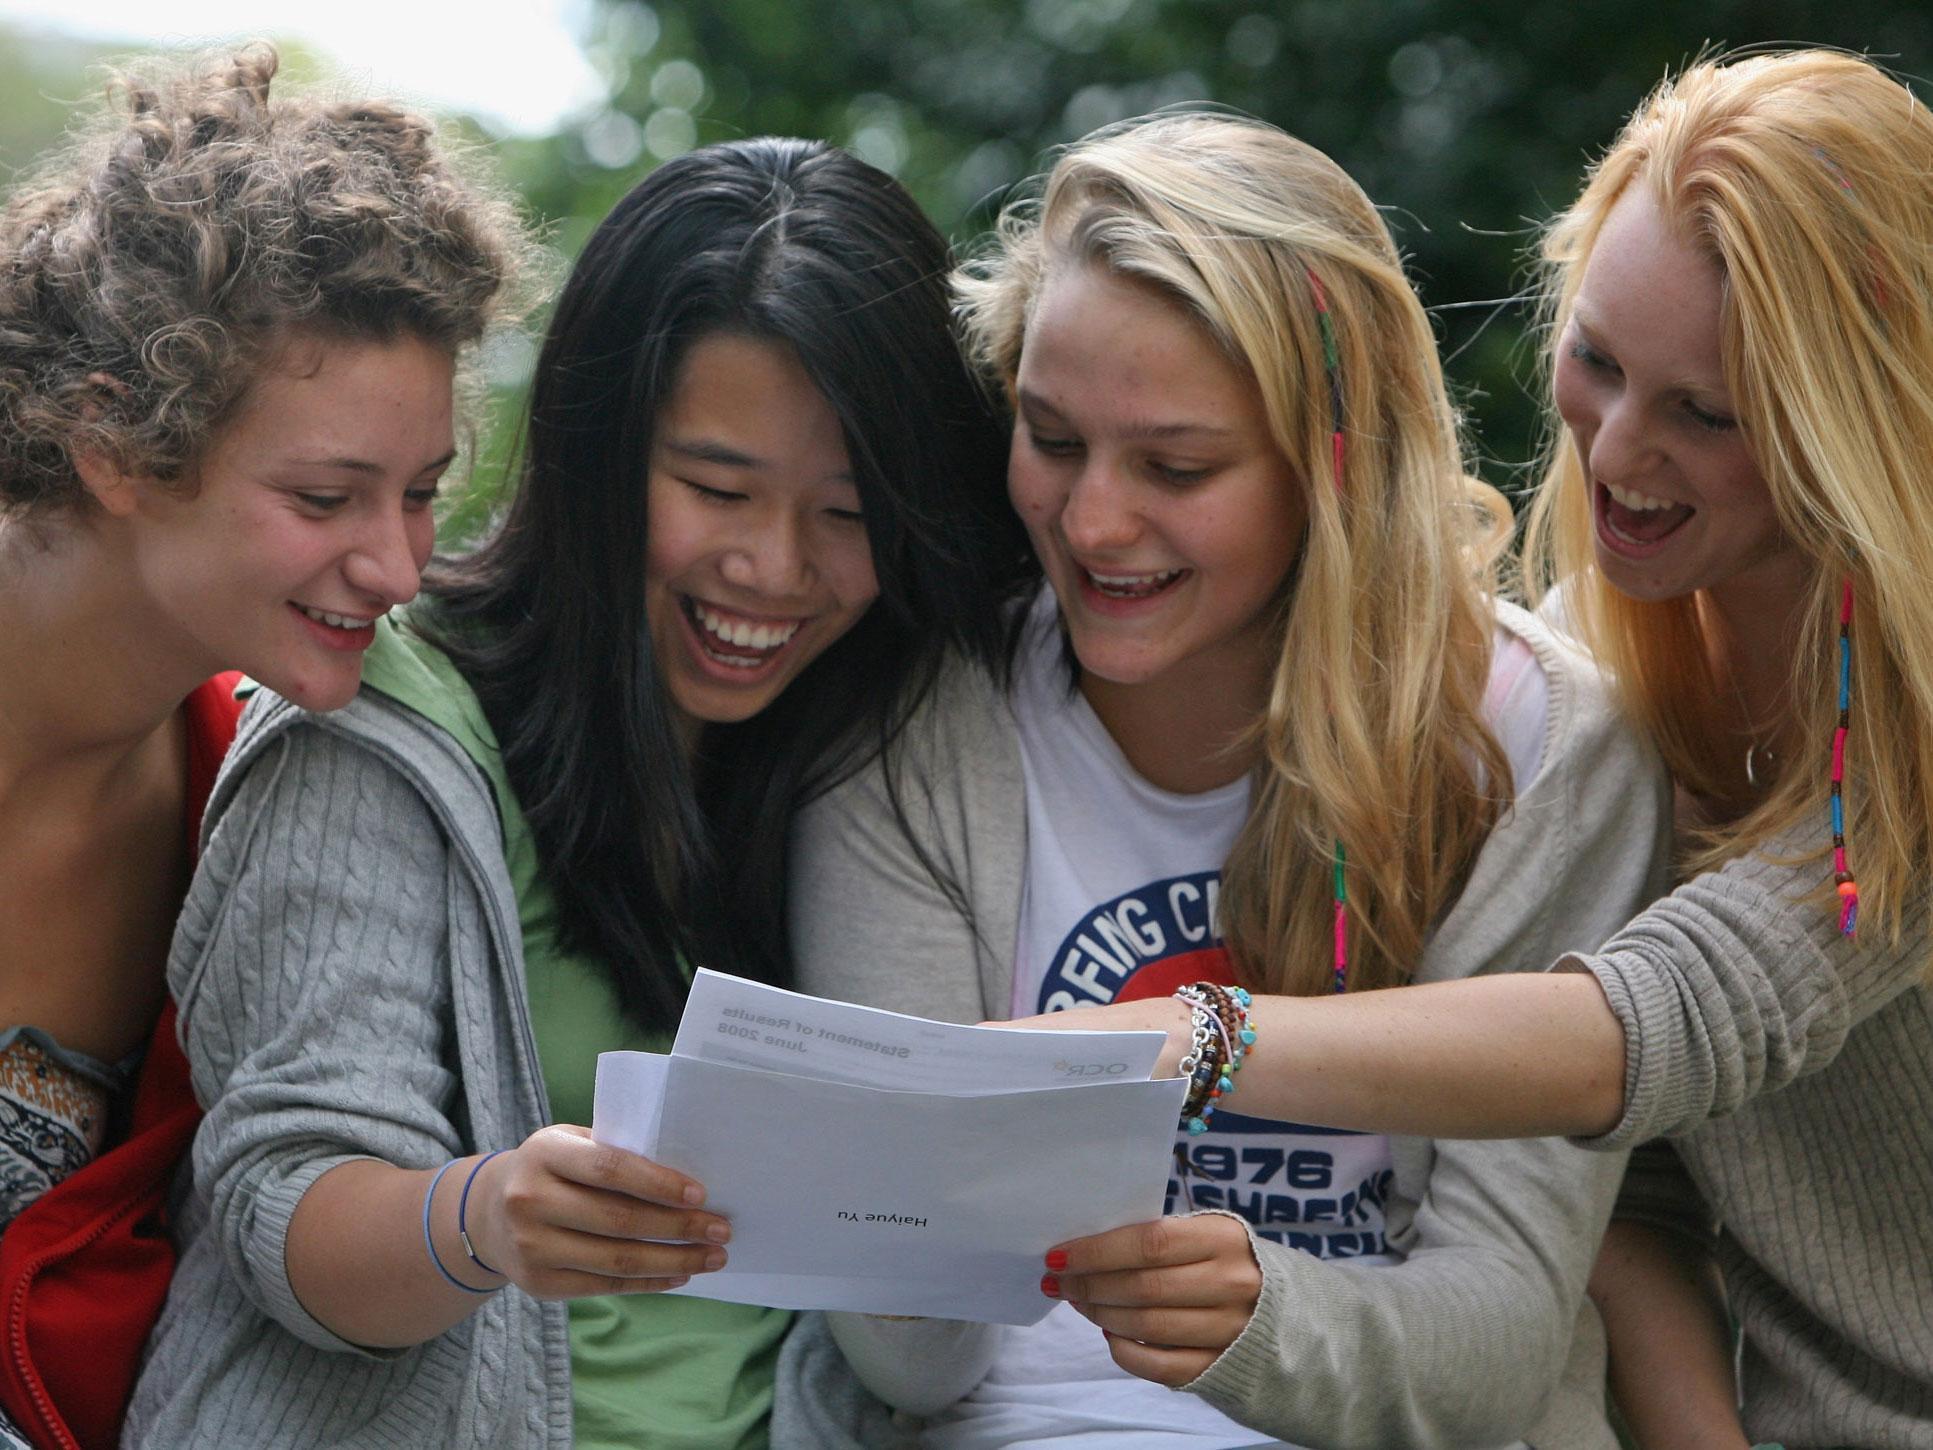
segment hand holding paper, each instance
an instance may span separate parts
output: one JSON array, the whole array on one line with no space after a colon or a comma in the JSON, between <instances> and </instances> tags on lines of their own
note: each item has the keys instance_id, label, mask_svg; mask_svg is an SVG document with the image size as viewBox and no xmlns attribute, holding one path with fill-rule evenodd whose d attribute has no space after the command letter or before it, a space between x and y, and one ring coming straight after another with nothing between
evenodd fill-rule
<instances>
[{"instance_id":1,"label":"hand holding paper","mask_svg":"<svg viewBox=\"0 0 1933 1450\"><path fill-rule=\"evenodd\" d=\"M1039 1289L1042 1254L1055 1243L1159 1216L1183 1082L1146 1078L1165 1040L1159 1033L1045 1033L956 1026L817 999L701 971L670 1057L619 1052L600 1056L594 1132L598 1140L638 1151L706 1183L710 1208L733 1222L730 1262L678 1291L738 1302L1031 1323L1052 1308Z\"/></svg>"}]
</instances>

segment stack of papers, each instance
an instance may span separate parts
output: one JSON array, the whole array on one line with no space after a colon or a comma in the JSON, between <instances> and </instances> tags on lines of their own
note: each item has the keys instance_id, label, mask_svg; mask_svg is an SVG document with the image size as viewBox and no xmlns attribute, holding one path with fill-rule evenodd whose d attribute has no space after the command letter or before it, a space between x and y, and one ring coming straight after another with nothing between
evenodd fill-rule
<instances>
[{"instance_id":1,"label":"stack of papers","mask_svg":"<svg viewBox=\"0 0 1933 1450\"><path fill-rule=\"evenodd\" d=\"M954 1025L816 998L702 970L696 975L671 1055L611 1052L598 1058L593 1136L676 1168L707 1185L708 1207L733 1221L728 1265L676 1292L735 1302L1030 1324L1054 1307L1039 1289L1044 1253L1058 1242L1160 1217L1184 1083L1181 1079L1148 1080L1164 1041L1162 1033L1024 1031Z\"/></svg>"}]
</instances>

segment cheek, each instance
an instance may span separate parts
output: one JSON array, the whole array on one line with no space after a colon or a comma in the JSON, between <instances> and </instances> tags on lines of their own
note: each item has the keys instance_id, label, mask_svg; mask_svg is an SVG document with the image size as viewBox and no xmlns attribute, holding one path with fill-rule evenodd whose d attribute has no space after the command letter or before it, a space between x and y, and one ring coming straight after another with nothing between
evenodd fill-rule
<instances>
[{"instance_id":1,"label":"cheek","mask_svg":"<svg viewBox=\"0 0 1933 1450\"><path fill-rule=\"evenodd\" d=\"M1065 505L1065 493L1053 471L1042 467L1038 459L1023 453L1023 445L1017 440L1009 461L1008 492L1010 503L1033 539L1037 553L1049 536Z\"/></svg>"},{"instance_id":2,"label":"cheek","mask_svg":"<svg viewBox=\"0 0 1933 1450\"><path fill-rule=\"evenodd\" d=\"M434 550L436 535L436 521L432 508L423 508L419 512L409 515L406 527L409 546L416 567L419 573L426 567Z\"/></svg>"},{"instance_id":3,"label":"cheek","mask_svg":"<svg viewBox=\"0 0 1933 1450\"><path fill-rule=\"evenodd\" d=\"M834 594L843 609L858 614L871 605L880 591L871 548L862 527L840 524L841 530L856 537L838 539L826 550L826 576L833 581Z\"/></svg>"},{"instance_id":4,"label":"cheek","mask_svg":"<svg viewBox=\"0 0 1933 1450\"><path fill-rule=\"evenodd\" d=\"M692 507L666 498L654 489L647 507L647 548L645 564L646 583L652 585L662 584L690 570L705 554L705 523Z\"/></svg>"},{"instance_id":5,"label":"cheek","mask_svg":"<svg viewBox=\"0 0 1933 1450\"><path fill-rule=\"evenodd\" d=\"M1582 431L1586 422L1586 389L1580 364L1566 354L1559 358L1553 376L1553 400L1555 408L1567 426L1574 432Z\"/></svg>"}]
</instances>

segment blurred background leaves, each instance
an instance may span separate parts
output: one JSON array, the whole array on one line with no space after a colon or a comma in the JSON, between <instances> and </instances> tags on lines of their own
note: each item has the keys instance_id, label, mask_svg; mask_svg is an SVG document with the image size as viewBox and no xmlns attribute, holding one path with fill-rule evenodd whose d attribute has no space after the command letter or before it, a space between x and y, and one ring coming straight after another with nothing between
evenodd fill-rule
<instances>
[{"instance_id":1,"label":"blurred background leaves","mask_svg":"<svg viewBox=\"0 0 1933 1450\"><path fill-rule=\"evenodd\" d=\"M1537 362L1521 292L1537 226L1574 194L1584 166L1664 71L1706 50L1780 43L1832 44L1874 55L1928 95L1917 75L1933 56L1933 9L1920 4L1725 0L1640 6L1621 0L1528 4L1491 0L745 0L593 0L583 19L581 46L606 87L607 99L542 136L496 136L472 121L567 257L610 204L656 162L713 139L770 132L828 137L900 177L957 244L970 247L1012 187L1043 164L1051 149L1105 123L1174 103L1208 101L1263 117L1329 151L1384 208L1437 328L1485 475L1507 489L1522 484L1538 443ZM64 102L89 93L90 46L0 33L0 181L47 145L65 120ZM492 361L502 396L478 472L486 490L452 522L458 534L476 526L506 443L515 387L530 353L512 347Z\"/></svg>"}]
</instances>

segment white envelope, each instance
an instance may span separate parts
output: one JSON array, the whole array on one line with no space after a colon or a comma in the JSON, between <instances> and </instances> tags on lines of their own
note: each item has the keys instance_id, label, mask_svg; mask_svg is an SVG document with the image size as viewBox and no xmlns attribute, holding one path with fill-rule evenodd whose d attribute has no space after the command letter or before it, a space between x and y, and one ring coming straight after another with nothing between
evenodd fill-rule
<instances>
[{"instance_id":1,"label":"white envelope","mask_svg":"<svg viewBox=\"0 0 1933 1450\"><path fill-rule=\"evenodd\" d=\"M696 1276L679 1292L727 1301L1028 1324L1053 1308L1038 1286L1046 1250L1061 1241L1160 1216L1184 1081L1108 1081L1010 1092L899 1091L678 1056L610 1052L599 1057L594 1133L600 1140L641 1152L706 1183L709 1207L732 1218L733 1237L725 1270Z\"/></svg>"}]
</instances>

